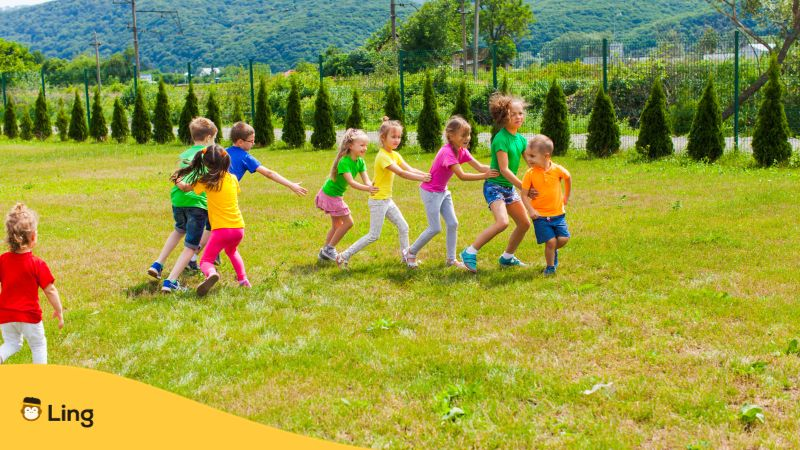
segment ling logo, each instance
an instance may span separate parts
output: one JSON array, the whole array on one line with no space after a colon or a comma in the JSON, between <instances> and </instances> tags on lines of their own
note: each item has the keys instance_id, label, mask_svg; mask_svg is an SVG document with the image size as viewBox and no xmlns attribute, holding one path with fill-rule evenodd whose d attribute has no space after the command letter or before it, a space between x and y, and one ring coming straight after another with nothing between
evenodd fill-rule
<instances>
[{"instance_id":1,"label":"ling logo","mask_svg":"<svg viewBox=\"0 0 800 450\"><path fill-rule=\"evenodd\" d=\"M28 421L36 421L41 415L42 410L41 405L41 400L37 398L33 397L25 397L23 400L23 404L21 412L24 419Z\"/></svg>"},{"instance_id":2,"label":"ling logo","mask_svg":"<svg viewBox=\"0 0 800 450\"><path fill-rule=\"evenodd\" d=\"M51 404L47 406L48 413L47 421L52 422L67 422L80 421L80 425L85 428L91 428L94 423L94 413L93 409L86 409L82 410L74 409L68 409L65 405L61 405L61 409L60 414L54 410L53 405ZM33 397L24 397L23 404L21 412L24 419L31 422L38 420L43 414L42 403L40 399Z\"/></svg>"}]
</instances>

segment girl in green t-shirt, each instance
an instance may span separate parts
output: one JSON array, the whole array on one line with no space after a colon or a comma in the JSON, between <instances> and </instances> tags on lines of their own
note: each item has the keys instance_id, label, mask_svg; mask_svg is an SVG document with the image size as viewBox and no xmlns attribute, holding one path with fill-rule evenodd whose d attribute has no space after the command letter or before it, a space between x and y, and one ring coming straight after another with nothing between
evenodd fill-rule
<instances>
[{"instance_id":1,"label":"girl in green t-shirt","mask_svg":"<svg viewBox=\"0 0 800 450\"><path fill-rule=\"evenodd\" d=\"M509 226L509 215L517 225L511 234L507 247L498 260L501 266L526 266L514 254L531 225L527 212L516 189L521 189L521 181L516 175L519 167L521 156L526 146L526 139L518 131L524 121L526 103L520 98L503 94L495 94L490 98L489 109L495 123L502 127L493 139L491 146L492 154L490 168L500 172L500 176L485 180L483 192L495 222L479 234L473 243L461 253L462 262L472 272L477 272L477 256L479 249Z\"/></svg>"},{"instance_id":2,"label":"girl in green t-shirt","mask_svg":"<svg viewBox=\"0 0 800 450\"><path fill-rule=\"evenodd\" d=\"M319 261L336 261L337 254L335 247L342 238L354 225L348 205L344 202L343 196L349 184L355 189L375 194L379 189L373 185L366 171L366 165L363 157L366 152L369 141L367 134L363 130L350 128L346 131L330 171L329 177L318 193L315 199L316 206L331 216L331 228L327 234L325 243L318 255ZM354 180L357 175L361 177L363 184Z\"/></svg>"}]
</instances>

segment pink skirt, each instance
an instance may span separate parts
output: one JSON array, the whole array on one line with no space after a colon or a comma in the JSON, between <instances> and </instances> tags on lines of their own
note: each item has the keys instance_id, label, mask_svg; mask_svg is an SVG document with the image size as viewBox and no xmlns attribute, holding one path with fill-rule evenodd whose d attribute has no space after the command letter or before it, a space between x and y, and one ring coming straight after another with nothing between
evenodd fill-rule
<instances>
[{"instance_id":1,"label":"pink skirt","mask_svg":"<svg viewBox=\"0 0 800 450\"><path fill-rule=\"evenodd\" d=\"M316 206L323 211L333 217L346 216L351 214L348 205L344 202L343 197L333 197L325 194L323 190L320 190L315 197Z\"/></svg>"}]
</instances>

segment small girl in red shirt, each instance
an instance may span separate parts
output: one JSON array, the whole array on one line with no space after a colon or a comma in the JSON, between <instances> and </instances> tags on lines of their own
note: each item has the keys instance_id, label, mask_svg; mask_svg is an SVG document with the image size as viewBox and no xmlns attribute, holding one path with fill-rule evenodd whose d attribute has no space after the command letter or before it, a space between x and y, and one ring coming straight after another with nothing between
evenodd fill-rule
<instances>
[{"instance_id":1,"label":"small girl in red shirt","mask_svg":"<svg viewBox=\"0 0 800 450\"><path fill-rule=\"evenodd\" d=\"M60 329L64 326L63 311L58 292L54 284L54 278L45 262L31 253L36 243L38 219L34 212L21 203L17 203L6 218L7 241L10 251L0 255L0 329L4 341L0 349L0 365L22 348L23 338L30 344L34 364L47 364L47 345L38 294L38 288L42 288L54 310L53 317L58 319Z\"/></svg>"}]
</instances>

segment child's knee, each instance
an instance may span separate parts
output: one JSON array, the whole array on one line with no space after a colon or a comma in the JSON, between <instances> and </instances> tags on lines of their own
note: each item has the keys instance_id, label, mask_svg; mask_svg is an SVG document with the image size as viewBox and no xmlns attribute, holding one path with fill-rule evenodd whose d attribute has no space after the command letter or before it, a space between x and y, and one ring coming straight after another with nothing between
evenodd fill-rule
<instances>
[{"instance_id":1,"label":"child's knee","mask_svg":"<svg viewBox=\"0 0 800 450\"><path fill-rule=\"evenodd\" d=\"M497 220L494 225L496 229L500 231L503 231L509 226L509 222L508 218L503 218Z\"/></svg>"},{"instance_id":2,"label":"child's knee","mask_svg":"<svg viewBox=\"0 0 800 450\"><path fill-rule=\"evenodd\" d=\"M429 232L435 235L440 233L442 230L440 223L436 222L436 223L429 224L428 228Z\"/></svg>"},{"instance_id":3,"label":"child's knee","mask_svg":"<svg viewBox=\"0 0 800 450\"><path fill-rule=\"evenodd\" d=\"M570 238L565 236L561 236L557 238L557 242L558 248L560 248L566 246L570 239Z\"/></svg>"},{"instance_id":4,"label":"child's knee","mask_svg":"<svg viewBox=\"0 0 800 450\"><path fill-rule=\"evenodd\" d=\"M549 239L545 244L548 249L555 249L557 244L557 238L554 237L554 238Z\"/></svg>"},{"instance_id":5,"label":"child's knee","mask_svg":"<svg viewBox=\"0 0 800 450\"><path fill-rule=\"evenodd\" d=\"M353 219L349 216L345 216L341 221L341 226L345 228L345 229L349 229L353 227L354 223Z\"/></svg>"}]
</instances>

